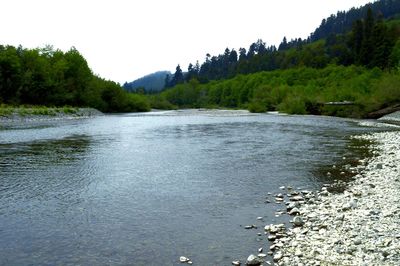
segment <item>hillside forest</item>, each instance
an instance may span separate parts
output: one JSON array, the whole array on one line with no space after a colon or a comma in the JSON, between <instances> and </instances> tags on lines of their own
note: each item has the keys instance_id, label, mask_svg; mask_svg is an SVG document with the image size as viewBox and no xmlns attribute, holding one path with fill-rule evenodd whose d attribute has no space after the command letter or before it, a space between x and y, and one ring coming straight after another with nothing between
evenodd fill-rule
<instances>
[{"instance_id":1,"label":"hillside forest","mask_svg":"<svg viewBox=\"0 0 400 266\"><path fill-rule=\"evenodd\" d=\"M9 46L0 46L0 104L15 105L30 105L94 107L104 112L124 112L147 111L152 108L161 109L190 108L236 108L247 109L253 112L278 111L294 114L320 114L353 117L370 117L370 114L385 108L400 106L400 0L382 0L344 12L339 12L322 21L320 26L306 39L296 39L288 40L285 36L279 46L268 45L260 39L250 45L248 49L240 48L238 50L226 48L220 55L212 56L207 53L204 62L190 64L185 72L179 64L174 73L160 72L156 75L149 75L135 83L125 83L123 88L120 84L106 80L93 74L84 57L74 47L65 53L50 46L33 49ZM159 92L146 95L146 90L136 88L134 84L153 84L159 89L165 87ZM327 105L328 102L347 102L351 105Z\"/></svg>"},{"instance_id":2,"label":"hillside forest","mask_svg":"<svg viewBox=\"0 0 400 266\"><path fill-rule=\"evenodd\" d=\"M76 106L83 107L92 107L105 112L123 112L146 111L151 110L147 99L141 95L129 93L123 90L120 85L112 81L105 80L93 74L84 57L73 47L65 53L50 46L38 49L26 49L21 46L17 47L9 46L0 46L0 103L10 105Z\"/></svg>"},{"instance_id":3,"label":"hillside forest","mask_svg":"<svg viewBox=\"0 0 400 266\"><path fill-rule=\"evenodd\" d=\"M204 64L190 64L187 73L183 75L179 64L173 77L166 82L166 89L154 102L160 101L162 107L166 102L179 107L207 107L246 108L253 112L279 111L297 114L321 114L360 117L368 117L369 113L390 106L397 105L400 101L399 65L400 59L400 21L397 15L400 11L400 1L388 1L382 0L348 12L340 12L327 20L323 20L320 27L306 40L297 39L289 41L284 38L279 47L267 46L261 39L250 45L249 49L240 48L239 52L226 48L224 53L213 57L207 54ZM352 106L324 106L328 102L354 102ZM353 19L350 30L344 27Z\"/></svg>"}]
</instances>

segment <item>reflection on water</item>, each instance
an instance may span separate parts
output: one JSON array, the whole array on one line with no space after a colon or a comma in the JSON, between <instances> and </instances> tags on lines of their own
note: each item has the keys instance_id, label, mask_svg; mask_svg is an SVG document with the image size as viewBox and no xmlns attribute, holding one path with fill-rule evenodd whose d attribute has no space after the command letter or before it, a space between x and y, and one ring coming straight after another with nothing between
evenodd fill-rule
<instances>
[{"instance_id":1,"label":"reflection on water","mask_svg":"<svg viewBox=\"0 0 400 266\"><path fill-rule=\"evenodd\" d=\"M281 185L314 189L327 182L324 167L342 159L344 153L350 159L355 153L347 148L350 135L372 130L359 127L356 121L322 117L300 116L256 115L240 111L188 111L117 115L74 121L48 121L22 125L14 124L4 125L0 132L0 265L179 265L179 256L188 256L198 265L229 265L233 259L244 259L260 247L268 248L268 240L257 235L266 223L287 222L285 217L274 217L277 206L264 204L266 192L276 192ZM244 230L243 225L258 224L259 230ZM264 221L256 221L257 216L264 216Z\"/></svg>"}]
</instances>

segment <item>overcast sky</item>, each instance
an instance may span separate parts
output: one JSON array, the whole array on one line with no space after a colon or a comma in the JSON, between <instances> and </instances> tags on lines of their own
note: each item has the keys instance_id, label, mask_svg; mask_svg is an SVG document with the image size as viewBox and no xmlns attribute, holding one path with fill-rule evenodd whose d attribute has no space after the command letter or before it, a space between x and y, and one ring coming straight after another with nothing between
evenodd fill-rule
<instances>
[{"instance_id":1,"label":"overcast sky","mask_svg":"<svg viewBox=\"0 0 400 266\"><path fill-rule=\"evenodd\" d=\"M27 48L41 47L48 44L65 51L74 46L84 55L94 73L104 78L120 82L131 81L144 75L161 70L173 71L178 63L185 72L189 63L203 62L207 53L214 55L222 53L226 47L237 49L241 47L248 48L250 44L260 38L269 45L278 45L284 36L288 38L306 38L320 23L322 19L334 13L363 5L371 1L367 0L215 0L0 0L1 5L0 24L0 44L21 45Z\"/></svg>"}]
</instances>

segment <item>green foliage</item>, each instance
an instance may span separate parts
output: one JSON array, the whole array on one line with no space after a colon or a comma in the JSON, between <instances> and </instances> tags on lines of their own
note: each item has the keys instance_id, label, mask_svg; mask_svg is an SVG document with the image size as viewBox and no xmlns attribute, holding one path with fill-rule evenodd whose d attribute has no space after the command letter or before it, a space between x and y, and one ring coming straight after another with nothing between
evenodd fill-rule
<instances>
[{"instance_id":1,"label":"green foliage","mask_svg":"<svg viewBox=\"0 0 400 266\"><path fill-rule=\"evenodd\" d=\"M215 106L225 108L247 108L252 112L263 112L271 110L278 110L282 112L293 114L319 114L352 117L364 117L370 112L400 102L400 76L397 71L387 72L378 68L370 69L359 66L342 66L330 65L322 69L301 67L293 69L262 72L246 75L239 75L232 79L212 82L207 84L191 83L182 84L161 93L158 97L180 107L204 107ZM329 102L341 102L350 100L356 104L348 106L329 106L323 104Z\"/></svg>"},{"instance_id":2,"label":"green foliage","mask_svg":"<svg viewBox=\"0 0 400 266\"><path fill-rule=\"evenodd\" d=\"M0 116L8 116L12 114L14 109L13 108L9 106L4 104L0 104Z\"/></svg>"},{"instance_id":3,"label":"green foliage","mask_svg":"<svg viewBox=\"0 0 400 266\"><path fill-rule=\"evenodd\" d=\"M78 109L70 106L65 106L62 108L62 112L65 114L76 114L78 111Z\"/></svg>"},{"instance_id":4,"label":"green foliage","mask_svg":"<svg viewBox=\"0 0 400 266\"><path fill-rule=\"evenodd\" d=\"M36 105L38 106L32 105L20 105L16 106L1 104L0 107L0 116L9 116L15 114L21 116L37 115L46 116L54 116L61 113L66 114L77 114L79 110L79 108L69 106L59 107L51 107Z\"/></svg>"},{"instance_id":5,"label":"green foliage","mask_svg":"<svg viewBox=\"0 0 400 266\"><path fill-rule=\"evenodd\" d=\"M290 114L306 114L306 108L305 101L301 96L297 95L289 95L279 104L278 109L279 111Z\"/></svg>"},{"instance_id":6,"label":"green foliage","mask_svg":"<svg viewBox=\"0 0 400 266\"><path fill-rule=\"evenodd\" d=\"M253 102L249 103L248 108L249 111L253 113L265 113L267 110L266 106L263 103L255 101L256 102Z\"/></svg>"},{"instance_id":7,"label":"green foliage","mask_svg":"<svg viewBox=\"0 0 400 266\"><path fill-rule=\"evenodd\" d=\"M151 108L155 109L166 110L172 110L177 109L177 106L176 106L172 104L166 99L164 95L152 95L148 97L148 98Z\"/></svg>"},{"instance_id":8,"label":"green foliage","mask_svg":"<svg viewBox=\"0 0 400 266\"><path fill-rule=\"evenodd\" d=\"M43 106L39 106L41 107L34 108L30 110L29 109L29 114L36 115L53 116L57 115L56 114L56 111L52 108L45 107Z\"/></svg>"},{"instance_id":9,"label":"green foliage","mask_svg":"<svg viewBox=\"0 0 400 266\"><path fill-rule=\"evenodd\" d=\"M147 111L150 107L146 97L132 94L125 92L117 83L99 78L92 73L84 57L74 47L65 53L59 50L55 50L50 46L40 49L24 49L21 47L16 48L12 46L0 46L0 103L19 105L25 104L30 105L63 106L83 106L92 107L105 112L120 112ZM42 108L37 108L32 112L39 115L52 115L54 114L50 109ZM30 114L26 109L22 108L18 111L23 115ZM65 112L72 112L74 109L66 109Z\"/></svg>"}]
</instances>

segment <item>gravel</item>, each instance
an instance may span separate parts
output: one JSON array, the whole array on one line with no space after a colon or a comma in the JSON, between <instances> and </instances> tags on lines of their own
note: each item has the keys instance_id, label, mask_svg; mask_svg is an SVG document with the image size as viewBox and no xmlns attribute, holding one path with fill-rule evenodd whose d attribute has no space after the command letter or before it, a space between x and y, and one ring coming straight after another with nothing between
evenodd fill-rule
<instances>
[{"instance_id":1,"label":"gravel","mask_svg":"<svg viewBox=\"0 0 400 266\"><path fill-rule=\"evenodd\" d=\"M374 157L363 161L363 167L358 167L358 173L348 185L344 193L336 194L329 193L325 188L317 193L310 192L304 204L298 207L294 219L294 226L287 229L285 237L276 239L273 244L280 249L275 250L274 261L277 265L400 265L400 199L399 195L400 181L400 132L390 132L376 133L356 137L362 139L371 140L377 143L373 151Z\"/></svg>"}]
</instances>

